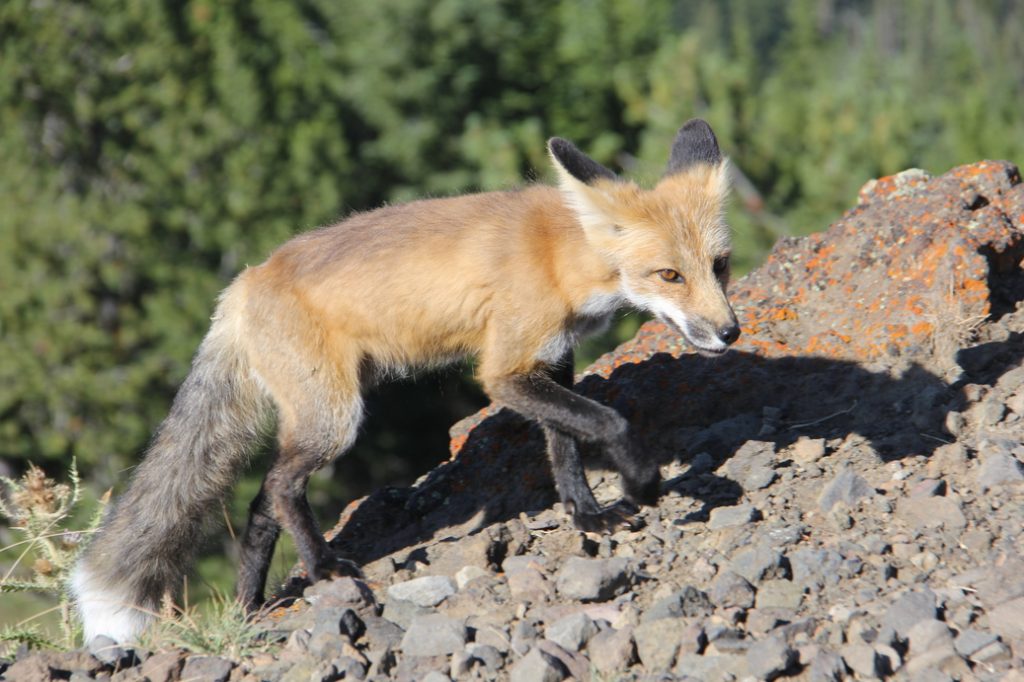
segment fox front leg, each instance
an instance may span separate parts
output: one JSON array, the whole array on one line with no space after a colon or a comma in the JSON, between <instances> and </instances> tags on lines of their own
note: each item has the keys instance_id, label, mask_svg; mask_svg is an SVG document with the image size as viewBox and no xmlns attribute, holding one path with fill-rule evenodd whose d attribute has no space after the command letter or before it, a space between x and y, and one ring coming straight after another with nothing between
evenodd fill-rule
<instances>
[{"instance_id":1,"label":"fox front leg","mask_svg":"<svg viewBox=\"0 0 1024 682\"><path fill-rule=\"evenodd\" d=\"M620 505L603 510L595 499L586 480L576 441L594 442L604 451L621 475L626 499L633 504L656 504L660 485L660 473L656 465L639 461L631 455L627 421L614 410L575 393L560 385L544 373L506 377L491 384L490 391L493 398L519 413L540 423L547 439L547 450L559 495L578 527L584 530L602 530L628 522L629 510Z\"/></svg>"}]
</instances>

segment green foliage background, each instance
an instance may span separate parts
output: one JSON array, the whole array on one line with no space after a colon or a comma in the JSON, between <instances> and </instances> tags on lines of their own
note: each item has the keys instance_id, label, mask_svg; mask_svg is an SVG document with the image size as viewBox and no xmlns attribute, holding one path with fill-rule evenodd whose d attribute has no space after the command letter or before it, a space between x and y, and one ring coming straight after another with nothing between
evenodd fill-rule
<instances>
[{"instance_id":1,"label":"green foliage background","mask_svg":"<svg viewBox=\"0 0 1024 682\"><path fill-rule=\"evenodd\" d=\"M17 470L30 460L58 469L76 456L84 476L100 489L123 479L165 411L206 328L217 292L248 263L257 263L289 235L389 201L509 186L549 177L543 141L555 133L573 139L602 162L642 179L657 178L676 127L692 115L706 117L747 182L732 212L740 267L754 266L777 235L822 229L852 202L865 180L916 165L933 172L986 157L1024 160L1024 7L1011 0L524 0L196 0L156 3L144 0L5 0L0 11L0 465ZM383 479L407 479L426 464L409 464L408 451L434 459L444 455L444 428L483 401L458 375L447 377L418 384L373 396L369 429L335 484L319 484L340 501Z\"/></svg>"}]
</instances>

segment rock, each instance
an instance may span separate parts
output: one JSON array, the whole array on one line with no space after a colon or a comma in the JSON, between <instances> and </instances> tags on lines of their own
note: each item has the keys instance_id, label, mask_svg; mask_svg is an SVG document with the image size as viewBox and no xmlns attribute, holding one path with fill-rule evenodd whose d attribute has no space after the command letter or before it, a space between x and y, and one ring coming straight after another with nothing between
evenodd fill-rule
<instances>
[{"instance_id":1,"label":"rock","mask_svg":"<svg viewBox=\"0 0 1024 682\"><path fill-rule=\"evenodd\" d=\"M952 632L943 622L933 619L925 619L916 623L907 630L907 638L909 645L909 651L911 656L919 654L940 646L952 645Z\"/></svg>"},{"instance_id":2,"label":"rock","mask_svg":"<svg viewBox=\"0 0 1024 682\"><path fill-rule=\"evenodd\" d=\"M843 646L840 652L847 667L862 677L873 678L881 677L883 670L883 661L871 645L863 643L853 643Z\"/></svg>"},{"instance_id":3,"label":"rock","mask_svg":"<svg viewBox=\"0 0 1024 682\"><path fill-rule=\"evenodd\" d=\"M470 565L465 565L455 573L455 582L458 589L461 590L470 582L475 579L483 577L492 576L491 572L478 566Z\"/></svg>"},{"instance_id":4,"label":"rock","mask_svg":"<svg viewBox=\"0 0 1024 682\"><path fill-rule=\"evenodd\" d=\"M558 592L563 598L574 599L582 601L601 601L609 599L629 585L628 560L623 558L603 559L587 559L579 557L570 557L563 565L557 576L556 584Z\"/></svg>"},{"instance_id":5,"label":"rock","mask_svg":"<svg viewBox=\"0 0 1024 682\"><path fill-rule=\"evenodd\" d=\"M645 611L642 617L643 622L664 618L699 617L706 616L712 612L713 607L708 595L694 587L689 585L658 601Z\"/></svg>"},{"instance_id":6,"label":"rock","mask_svg":"<svg viewBox=\"0 0 1024 682\"><path fill-rule=\"evenodd\" d=\"M537 620L519 620L515 625L512 630L510 647L513 651L524 656L540 636Z\"/></svg>"},{"instance_id":7,"label":"rock","mask_svg":"<svg viewBox=\"0 0 1024 682\"><path fill-rule=\"evenodd\" d=\"M569 674L565 666L556 658L537 649L533 648L521 659L512 666L509 678L511 682L559 682L565 679Z\"/></svg>"},{"instance_id":8,"label":"rock","mask_svg":"<svg viewBox=\"0 0 1024 682\"><path fill-rule=\"evenodd\" d=\"M910 497L900 499L897 505L896 517L914 528L927 528L942 527L951 532L960 533L966 526L967 522L959 504L949 497Z\"/></svg>"},{"instance_id":9,"label":"rock","mask_svg":"<svg viewBox=\"0 0 1024 682\"><path fill-rule=\"evenodd\" d=\"M634 629L633 636L640 662L650 671L665 670L670 669L675 662L678 652L679 644L688 625L686 620L678 618L660 618L643 622Z\"/></svg>"},{"instance_id":10,"label":"rock","mask_svg":"<svg viewBox=\"0 0 1024 682\"><path fill-rule=\"evenodd\" d=\"M792 447L792 455L794 460L801 464L807 464L818 460L826 454L825 438L814 438L800 437Z\"/></svg>"},{"instance_id":11,"label":"rock","mask_svg":"<svg viewBox=\"0 0 1024 682\"><path fill-rule=\"evenodd\" d=\"M394 584L389 587L387 593L389 599L406 601L423 608L434 607L448 597L456 593L457 589L455 582L447 576L426 576Z\"/></svg>"},{"instance_id":12,"label":"rock","mask_svg":"<svg viewBox=\"0 0 1024 682\"><path fill-rule=\"evenodd\" d=\"M996 633L1006 640L1024 639L1024 597L1020 597L998 605L988 611L988 626Z\"/></svg>"},{"instance_id":13,"label":"rock","mask_svg":"<svg viewBox=\"0 0 1024 682\"><path fill-rule=\"evenodd\" d=\"M937 612L937 603L935 594L926 588L922 591L914 591L905 593L888 608L882 619L883 626L890 626L901 638L906 639L911 628L919 622L929 620L935 620Z\"/></svg>"},{"instance_id":14,"label":"rock","mask_svg":"<svg viewBox=\"0 0 1024 682\"><path fill-rule=\"evenodd\" d=\"M311 604L319 606L345 606L355 609L360 616L377 615L377 603L372 591L364 581L350 577L341 577L328 580L317 581L303 590L303 598Z\"/></svg>"},{"instance_id":15,"label":"rock","mask_svg":"<svg viewBox=\"0 0 1024 682\"><path fill-rule=\"evenodd\" d=\"M846 679L846 666L841 656L834 652L822 650L818 652L811 661L808 672L808 678L810 682L839 682Z\"/></svg>"},{"instance_id":16,"label":"rock","mask_svg":"<svg viewBox=\"0 0 1024 682\"><path fill-rule=\"evenodd\" d=\"M590 661L598 673L605 675L610 675L624 671L633 663L636 657L636 650L632 628L626 627L618 630L609 628L599 632L592 638L588 644L587 650Z\"/></svg>"},{"instance_id":17,"label":"rock","mask_svg":"<svg viewBox=\"0 0 1024 682\"><path fill-rule=\"evenodd\" d=\"M121 668L128 667L134 664L135 660L134 652L121 646L111 638L104 635L99 635L91 640L88 644L88 651L98 660L104 664L114 668Z\"/></svg>"},{"instance_id":18,"label":"rock","mask_svg":"<svg viewBox=\"0 0 1024 682\"><path fill-rule=\"evenodd\" d=\"M508 653L510 649L510 640L506 632L494 626L484 626L476 629L474 640L477 644L491 646L504 655Z\"/></svg>"},{"instance_id":19,"label":"rock","mask_svg":"<svg viewBox=\"0 0 1024 682\"><path fill-rule=\"evenodd\" d=\"M182 680L196 679L211 682L226 682L234 665L233 661L216 656L204 656L200 655L187 658L181 673Z\"/></svg>"},{"instance_id":20,"label":"rock","mask_svg":"<svg viewBox=\"0 0 1024 682\"><path fill-rule=\"evenodd\" d=\"M555 595L555 587L540 571L530 567L526 567L506 575L511 598L516 601L524 601L534 603L542 603L553 599Z\"/></svg>"},{"instance_id":21,"label":"rock","mask_svg":"<svg viewBox=\"0 0 1024 682\"><path fill-rule=\"evenodd\" d=\"M787 579L791 577L786 561L781 553L763 544L759 544L751 548L738 552L732 559L730 566L733 571L755 585L766 579Z\"/></svg>"},{"instance_id":22,"label":"rock","mask_svg":"<svg viewBox=\"0 0 1024 682\"><path fill-rule=\"evenodd\" d=\"M751 675L760 680L772 680L782 674L796 663L796 652L791 649L781 637L770 636L753 644L747 649L746 656L748 669Z\"/></svg>"},{"instance_id":23,"label":"rock","mask_svg":"<svg viewBox=\"0 0 1024 682\"><path fill-rule=\"evenodd\" d=\"M793 582L804 587L817 589L823 586L837 583L839 579L839 569L843 562L842 555L831 549L800 549L789 554L788 558L792 569L792 576Z\"/></svg>"},{"instance_id":24,"label":"rock","mask_svg":"<svg viewBox=\"0 0 1024 682\"><path fill-rule=\"evenodd\" d=\"M1024 480L1024 469L1019 461L1008 452L999 449L983 450L980 456L981 464L977 472L977 484L982 493L998 486L1018 483Z\"/></svg>"},{"instance_id":25,"label":"rock","mask_svg":"<svg viewBox=\"0 0 1024 682\"><path fill-rule=\"evenodd\" d=\"M570 651L580 651L586 644L598 631L596 624L584 613L580 612L562 618L547 626L545 633L547 639Z\"/></svg>"},{"instance_id":26,"label":"rock","mask_svg":"<svg viewBox=\"0 0 1024 682\"><path fill-rule=\"evenodd\" d=\"M373 616L365 619L364 624L366 628L365 635L365 640L371 650L396 649L400 646L404 633L404 629L383 617Z\"/></svg>"},{"instance_id":27,"label":"rock","mask_svg":"<svg viewBox=\"0 0 1024 682\"><path fill-rule=\"evenodd\" d=\"M451 678L447 675L437 670L432 670L423 675L421 682L451 682Z\"/></svg>"},{"instance_id":28,"label":"rock","mask_svg":"<svg viewBox=\"0 0 1024 682\"><path fill-rule=\"evenodd\" d=\"M751 440L744 443L728 461L722 467L730 478L738 482L744 490L751 491L758 490L766 487L774 481L777 475L773 468L775 463L774 450L774 444L768 442Z\"/></svg>"},{"instance_id":29,"label":"rock","mask_svg":"<svg viewBox=\"0 0 1024 682\"><path fill-rule=\"evenodd\" d=\"M759 520L760 515L753 505L748 503L726 507L717 507L711 510L709 520L707 526L712 530L719 530L743 525Z\"/></svg>"},{"instance_id":30,"label":"rock","mask_svg":"<svg viewBox=\"0 0 1024 682\"><path fill-rule=\"evenodd\" d=\"M706 682L718 682L722 680L742 680L749 677L747 667L747 658L743 655L704 655L689 654L681 656L674 669L675 675Z\"/></svg>"},{"instance_id":31,"label":"rock","mask_svg":"<svg viewBox=\"0 0 1024 682\"><path fill-rule=\"evenodd\" d=\"M1011 653L1007 646L1001 642L995 641L983 647L970 656L971 661L981 664L987 665L991 665L997 662L1011 659Z\"/></svg>"},{"instance_id":32,"label":"rock","mask_svg":"<svg viewBox=\"0 0 1024 682\"><path fill-rule=\"evenodd\" d=\"M755 604L758 609L766 609L777 608L794 610L798 609L803 599L803 587L787 580L766 580L758 588Z\"/></svg>"},{"instance_id":33,"label":"rock","mask_svg":"<svg viewBox=\"0 0 1024 682\"><path fill-rule=\"evenodd\" d=\"M935 668L951 674L961 670L968 672L965 661L957 654L951 641L945 644L934 647L922 653L912 655L906 663L907 674L914 675L928 668Z\"/></svg>"},{"instance_id":34,"label":"rock","mask_svg":"<svg viewBox=\"0 0 1024 682\"><path fill-rule=\"evenodd\" d=\"M170 650L154 654L141 664L140 669L142 676L151 682L172 682L179 679L184 661L182 652L177 650Z\"/></svg>"},{"instance_id":35,"label":"rock","mask_svg":"<svg viewBox=\"0 0 1024 682\"><path fill-rule=\"evenodd\" d=\"M715 605L721 608L729 608L736 607L746 609L754 606L756 592L752 585L743 577L731 571L723 571L715 580L711 588L710 599Z\"/></svg>"},{"instance_id":36,"label":"rock","mask_svg":"<svg viewBox=\"0 0 1024 682\"><path fill-rule=\"evenodd\" d=\"M467 646L466 651L472 662L476 663L483 667L488 673L496 673L504 666L504 658L501 651L494 647L486 644L474 643Z\"/></svg>"},{"instance_id":37,"label":"rock","mask_svg":"<svg viewBox=\"0 0 1024 682\"><path fill-rule=\"evenodd\" d=\"M405 654L413 656L436 656L450 654L463 648L467 639L466 627L462 621L450 618L442 614L431 614L414 618L404 636L401 645L402 650Z\"/></svg>"},{"instance_id":38,"label":"rock","mask_svg":"<svg viewBox=\"0 0 1024 682\"><path fill-rule=\"evenodd\" d=\"M954 644L955 650L962 656L969 658L976 652L988 645L999 640L996 634L972 629L964 629L956 638Z\"/></svg>"},{"instance_id":39,"label":"rock","mask_svg":"<svg viewBox=\"0 0 1024 682\"><path fill-rule=\"evenodd\" d=\"M842 502L852 509L859 500L874 496L876 493L873 487L861 476L845 466L825 487L818 499L819 508L824 512L829 512L837 502Z\"/></svg>"},{"instance_id":40,"label":"rock","mask_svg":"<svg viewBox=\"0 0 1024 682\"><path fill-rule=\"evenodd\" d=\"M333 635L345 635L353 641L358 640L366 630L365 625L352 608L344 607L325 607L316 609L314 625L311 632L313 636L323 633Z\"/></svg>"}]
</instances>

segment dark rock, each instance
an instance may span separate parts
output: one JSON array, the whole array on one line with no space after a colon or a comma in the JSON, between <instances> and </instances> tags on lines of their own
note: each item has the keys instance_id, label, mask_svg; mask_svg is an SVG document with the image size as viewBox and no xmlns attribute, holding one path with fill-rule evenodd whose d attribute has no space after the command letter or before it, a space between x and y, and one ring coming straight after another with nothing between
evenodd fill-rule
<instances>
[{"instance_id":1,"label":"dark rock","mask_svg":"<svg viewBox=\"0 0 1024 682\"><path fill-rule=\"evenodd\" d=\"M843 502L852 509L859 500L876 495L874 488L861 476L852 470L844 467L826 486L819 497L818 504L822 512L829 512L837 502Z\"/></svg>"},{"instance_id":2,"label":"dark rock","mask_svg":"<svg viewBox=\"0 0 1024 682\"><path fill-rule=\"evenodd\" d=\"M763 544L758 544L751 548L738 552L732 559L730 566L733 571L755 585L766 579L787 579L791 577L788 565L781 553Z\"/></svg>"},{"instance_id":3,"label":"dark rock","mask_svg":"<svg viewBox=\"0 0 1024 682\"><path fill-rule=\"evenodd\" d=\"M643 622L664 618L701 617L708 615L713 611L713 606L707 594L689 585L658 601L645 611L642 617Z\"/></svg>"},{"instance_id":4,"label":"dark rock","mask_svg":"<svg viewBox=\"0 0 1024 682\"><path fill-rule=\"evenodd\" d=\"M715 580L711 588L710 599L715 605L721 608L737 607L746 609L752 607L755 601L756 592L752 585L743 577L731 571L723 571Z\"/></svg>"},{"instance_id":5,"label":"dark rock","mask_svg":"<svg viewBox=\"0 0 1024 682\"><path fill-rule=\"evenodd\" d=\"M226 682L235 664L231 660L215 656L192 656L187 658L181 673L182 679L187 680L192 679L213 682Z\"/></svg>"}]
</instances>

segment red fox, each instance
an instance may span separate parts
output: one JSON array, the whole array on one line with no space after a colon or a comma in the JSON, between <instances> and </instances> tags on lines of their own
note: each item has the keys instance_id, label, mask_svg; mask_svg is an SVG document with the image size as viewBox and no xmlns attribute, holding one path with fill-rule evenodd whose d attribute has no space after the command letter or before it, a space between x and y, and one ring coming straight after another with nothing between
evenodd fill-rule
<instances>
[{"instance_id":1,"label":"red fox","mask_svg":"<svg viewBox=\"0 0 1024 682\"><path fill-rule=\"evenodd\" d=\"M723 353L741 333L725 293L729 273L730 235L722 214L729 174L710 126L696 118L683 125L674 141L665 175L650 191L619 178L564 139L552 138L547 145L560 185L419 201L376 209L291 239L260 265L245 269L222 294L189 373L125 492L112 507L72 575L72 588L88 642L100 634L127 643L143 630L165 596L179 591L203 526L231 486L268 419L276 420L278 452L250 509L250 520L242 538L237 597L249 610L260 607L272 552L282 526L291 534L311 580L359 571L353 564L332 554L307 503L306 485L313 472L351 446L362 417L362 392L376 381L407 367L442 364L470 354L478 357L477 376L491 400L541 424L557 490L576 527L597 532L628 521L638 504L656 505L661 479L657 465L631 455L626 421L616 411L572 392L573 347L580 337L603 327L617 308L627 303L653 313L705 354ZM581 440L599 447L620 473L626 502L602 509L588 486L577 445Z\"/></svg>"}]
</instances>

